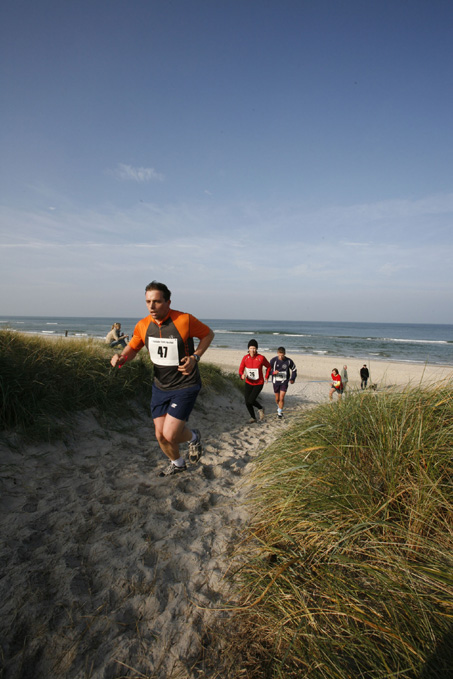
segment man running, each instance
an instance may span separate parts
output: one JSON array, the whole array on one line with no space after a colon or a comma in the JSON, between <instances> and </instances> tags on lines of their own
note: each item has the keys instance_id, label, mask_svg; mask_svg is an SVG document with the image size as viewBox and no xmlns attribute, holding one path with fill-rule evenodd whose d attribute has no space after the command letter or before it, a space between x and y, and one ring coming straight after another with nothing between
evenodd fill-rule
<instances>
[{"instance_id":1,"label":"man running","mask_svg":"<svg viewBox=\"0 0 453 679\"><path fill-rule=\"evenodd\" d=\"M294 384L297 374L296 366L293 360L286 356L286 351L284 347L277 348L278 355L270 360L271 369L271 373L276 404L277 404L277 415L278 419L283 419L283 414L284 402L289 383Z\"/></svg>"},{"instance_id":2,"label":"man running","mask_svg":"<svg viewBox=\"0 0 453 679\"><path fill-rule=\"evenodd\" d=\"M343 387L340 374L339 375L338 369L334 368L332 371L331 376L332 381L330 390L329 394L329 398L332 402L332 397L334 393L337 393L339 401L341 400L343 392Z\"/></svg>"},{"instance_id":3,"label":"man running","mask_svg":"<svg viewBox=\"0 0 453 679\"><path fill-rule=\"evenodd\" d=\"M170 461L169 467L160 473L159 476L174 475L187 469L186 463L179 450L180 443L189 442L189 460L193 463L198 461L202 453L201 435L198 429L189 429L186 424L201 387L201 382L198 366L198 362L211 343L215 333L206 325L190 314L170 309L171 293L167 286L154 280L145 289L145 301L150 315L138 321L132 338L121 354L115 354L111 360L111 365L121 367L127 361L131 361L144 346L148 348L154 367L154 378L151 403L151 413L154 421L156 437L161 449ZM193 338L198 338L200 342L195 350Z\"/></svg>"}]
</instances>

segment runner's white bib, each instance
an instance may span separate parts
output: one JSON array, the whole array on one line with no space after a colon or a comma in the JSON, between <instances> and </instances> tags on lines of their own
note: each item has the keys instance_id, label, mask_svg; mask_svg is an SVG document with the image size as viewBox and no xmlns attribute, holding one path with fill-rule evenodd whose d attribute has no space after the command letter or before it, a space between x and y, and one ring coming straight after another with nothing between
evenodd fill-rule
<instances>
[{"instance_id":1,"label":"runner's white bib","mask_svg":"<svg viewBox=\"0 0 453 679\"><path fill-rule=\"evenodd\" d=\"M246 376L251 380L258 380L259 378L259 368L247 368L246 366L245 370L246 372Z\"/></svg>"},{"instance_id":2,"label":"runner's white bib","mask_svg":"<svg viewBox=\"0 0 453 679\"><path fill-rule=\"evenodd\" d=\"M148 339L148 347L151 360L155 365L164 366L178 366L179 362L178 343L177 339L154 338L150 337Z\"/></svg>"},{"instance_id":3,"label":"runner's white bib","mask_svg":"<svg viewBox=\"0 0 453 679\"><path fill-rule=\"evenodd\" d=\"M278 372L274 377L275 381L278 382L286 381L287 376L286 372Z\"/></svg>"}]
</instances>

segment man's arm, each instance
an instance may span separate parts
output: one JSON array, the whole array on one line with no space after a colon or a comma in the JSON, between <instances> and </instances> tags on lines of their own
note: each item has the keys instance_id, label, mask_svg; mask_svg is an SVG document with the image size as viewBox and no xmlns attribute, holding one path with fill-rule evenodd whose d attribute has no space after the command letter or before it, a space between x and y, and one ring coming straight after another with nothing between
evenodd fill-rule
<instances>
[{"instance_id":1,"label":"man's arm","mask_svg":"<svg viewBox=\"0 0 453 679\"><path fill-rule=\"evenodd\" d=\"M118 368L121 368L127 360L128 361L133 360L137 354L139 352L135 350L128 344L124 349L120 355L115 353L112 357L110 362L113 367L118 366Z\"/></svg>"},{"instance_id":2,"label":"man's arm","mask_svg":"<svg viewBox=\"0 0 453 679\"><path fill-rule=\"evenodd\" d=\"M215 333L209 328L209 334L202 338L199 343L194 353L195 354L200 357L204 354L209 347L215 335ZM181 364L177 369L185 375L189 375L194 369L198 361L192 356L187 356L182 359Z\"/></svg>"},{"instance_id":3,"label":"man's arm","mask_svg":"<svg viewBox=\"0 0 453 679\"><path fill-rule=\"evenodd\" d=\"M267 359L263 355L263 365L266 367L265 380L268 381L271 370L271 365Z\"/></svg>"}]
</instances>

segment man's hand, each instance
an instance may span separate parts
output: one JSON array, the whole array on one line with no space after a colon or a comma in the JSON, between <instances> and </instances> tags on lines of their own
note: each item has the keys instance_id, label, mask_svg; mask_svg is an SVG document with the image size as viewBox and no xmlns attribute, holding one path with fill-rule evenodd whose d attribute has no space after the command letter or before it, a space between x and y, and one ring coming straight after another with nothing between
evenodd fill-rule
<instances>
[{"instance_id":1,"label":"man's hand","mask_svg":"<svg viewBox=\"0 0 453 679\"><path fill-rule=\"evenodd\" d=\"M196 359L191 356L185 356L181 361L180 365L178 366L178 370L184 375L190 375L193 371L197 363Z\"/></svg>"},{"instance_id":2,"label":"man's hand","mask_svg":"<svg viewBox=\"0 0 453 679\"><path fill-rule=\"evenodd\" d=\"M118 366L118 368L121 368L127 360L127 356L121 355L115 353L112 357L110 362L112 366L113 367Z\"/></svg>"}]
</instances>

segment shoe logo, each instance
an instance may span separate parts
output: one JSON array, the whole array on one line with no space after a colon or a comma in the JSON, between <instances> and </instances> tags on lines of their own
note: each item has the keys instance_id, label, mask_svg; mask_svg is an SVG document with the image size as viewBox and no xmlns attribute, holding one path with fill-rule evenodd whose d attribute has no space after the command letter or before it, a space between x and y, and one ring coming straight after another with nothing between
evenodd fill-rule
<instances>
[{"instance_id":1,"label":"shoe logo","mask_svg":"<svg viewBox=\"0 0 453 679\"><path fill-rule=\"evenodd\" d=\"M171 406L172 408L176 408L177 407L177 403L172 403Z\"/></svg>"}]
</instances>

